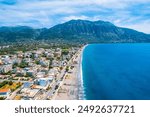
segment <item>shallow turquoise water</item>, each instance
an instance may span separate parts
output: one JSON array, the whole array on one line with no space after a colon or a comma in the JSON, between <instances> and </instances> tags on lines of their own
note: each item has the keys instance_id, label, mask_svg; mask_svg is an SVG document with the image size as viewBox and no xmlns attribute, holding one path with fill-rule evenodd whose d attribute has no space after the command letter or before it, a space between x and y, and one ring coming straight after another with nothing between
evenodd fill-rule
<instances>
[{"instance_id":1,"label":"shallow turquoise water","mask_svg":"<svg viewBox=\"0 0 150 117\"><path fill-rule=\"evenodd\" d=\"M85 98L90 100L94 99L95 100L146 100L150 99L150 44L91 44L93 45L89 45L84 49L82 61L82 69L83 73L84 89L86 97Z\"/></svg>"}]
</instances>

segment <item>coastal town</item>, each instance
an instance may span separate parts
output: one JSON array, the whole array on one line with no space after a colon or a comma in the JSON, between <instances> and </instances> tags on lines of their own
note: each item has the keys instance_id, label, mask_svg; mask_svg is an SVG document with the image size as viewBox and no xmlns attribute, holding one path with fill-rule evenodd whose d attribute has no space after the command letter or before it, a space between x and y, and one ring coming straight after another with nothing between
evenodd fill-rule
<instances>
[{"instance_id":1,"label":"coastal town","mask_svg":"<svg viewBox=\"0 0 150 117\"><path fill-rule=\"evenodd\" d=\"M80 47L61 48L57 47L58 48L51 48L47 49L43 48L39 48L35 50L28 51L22 52L24 51L16 51L15 54L10 54L0 55L0 99L3 100L56 100L54 99L59 100L65 99L63 100L72 99L77 99L79 98L78 93L78 74L79 70L78 68L80 63L82 48Z\"/></svg>"}]
</instances>

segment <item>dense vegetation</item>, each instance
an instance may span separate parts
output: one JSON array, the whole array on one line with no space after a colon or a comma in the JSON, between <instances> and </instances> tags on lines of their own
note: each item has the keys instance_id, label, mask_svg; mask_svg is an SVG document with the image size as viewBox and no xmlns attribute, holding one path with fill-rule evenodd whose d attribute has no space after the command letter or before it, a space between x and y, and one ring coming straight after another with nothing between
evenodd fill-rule
<instances>
[{"instance_id":1,"label":"dense vegetation","mask_svg":"<svg viewBox=\"0 0 150 117\"><path fill-rule=\"evenodd\" d=\"M18 82L18 83L10 81L4 81L0 83L0 89L4 89L2 88L6 89L4 88L9 89L12 91L14 91L20 87L21 87L22 83Z\"/></svg>"},{"instance_id":2,"label":"dense vegetation","mask_svg":"<svg viewBox=\"0 0 150 117\"><path fill-rule=\"evenodd\" d=\"M12 85L14 83L11 81L4 81L0 83L0 88L6 85L7 84Z\"/></svg>"},{"instance_id":3,"label":"dense vegetation","mask_svg":"<svg viewBox=\"0 0 150 117\"><path fill-rule=\"evenodd\" d=\"M41 42L36 43L38 42L35 42L31 43L20 43L12 44L8 47L6 48L1 48L0 51L0 55L15 54L16 54L17 51L21 51L24 52L28 51L37 50L39 48L49 49L52 48L58 48L58 47L63 49L64 51L62 52L67 53L65 52L68 48L73 47L79 47L83 45L81 44L76 44L78 45L74 44L66 43L61 43L57 44L59 43L55 44L57 43L44 42L40 43Z\"/></svg>"}]
</instances>

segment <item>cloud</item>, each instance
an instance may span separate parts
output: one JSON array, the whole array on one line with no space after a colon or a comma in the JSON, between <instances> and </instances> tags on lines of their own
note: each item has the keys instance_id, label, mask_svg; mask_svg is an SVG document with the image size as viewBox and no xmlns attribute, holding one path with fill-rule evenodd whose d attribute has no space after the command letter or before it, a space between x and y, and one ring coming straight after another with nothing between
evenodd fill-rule
<instances>
[{"instance_id":1,"label":"cloud","mask_svg":"<svg viewBox=\"0 0 150 117\"><path fill-rule=\"evenodd\" d=\"M90 19L86 16L82 15L80 16L69 16L62 18L62 22L65 22L73 19L76 20L80 19L85 20Z\"/></svg>"},{"instance_id":2,"label":"cloud","mask_svg":"<svg viewBox=\"0 0 150 117\"><path fill-rule=\"evenodd\" d=\"M137 31L144 32L148 34L150 34L150 29L149 31L150 27L150 21L148 20L138 23L126 25L121 25L121 27L125 27L137 30Z\"/></svg>"},{"instance_id":3,"label":"cloud","mask_svg":"<svg viewBox=\"0 0 150 117\"><path fill-rule=\"evenodd\" d=\"M111 22L119 26L127 26L135 29L142 30L146 32L150 33L150 29L145 30L144 26L150 22L150 18L149 20L150 14L150 0L97 0L0 0L0 26L8 25L6 26L25 25L30 26L38 28L39 27L50 27L63 22L68 21L72 19L76 19L93 20L91 21L100 20L106 20Z\"/></svg>"}]
</instances>

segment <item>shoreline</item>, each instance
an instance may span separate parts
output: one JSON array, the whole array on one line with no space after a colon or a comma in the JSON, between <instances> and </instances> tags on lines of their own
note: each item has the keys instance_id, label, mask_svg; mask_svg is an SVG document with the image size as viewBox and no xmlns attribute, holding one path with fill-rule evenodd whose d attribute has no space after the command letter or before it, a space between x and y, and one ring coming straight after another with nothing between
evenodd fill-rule
<instances>
[{"instance_id":1,"label":"shoreline","mask_svg":"<svg viewBox=\"0 0 150 117\"><path fill-rule=\"evenodd\" d=\"M74 67L71 73L67 73L65 76L64 81L61 86L59 90L54 99L55 100L85 100L85 97L83 83L82 68L82 60L83 52L85 48L88 44L79 49L74 58L76 59L74 60L78 62L76 63L78 64L74 65ZM66 78L67 75L70 78Z\"/></svg>"},{"instance_id":2,"label":"shoreline","mask_svg":"<svg viewBox=\"0 0 150 117\"><path fill-rule=\"evenodd\" d=\"M78 100L86 100L85 89L84 91L85 87L84 88L83 74L82 64L83 58L83 53L84 49L88 46L88 44L82 47L79 61L79 66L78 70L79 70L78 74L78 78L77 76L79 85L78 88Z\"/></svg>"}]
</instances>

